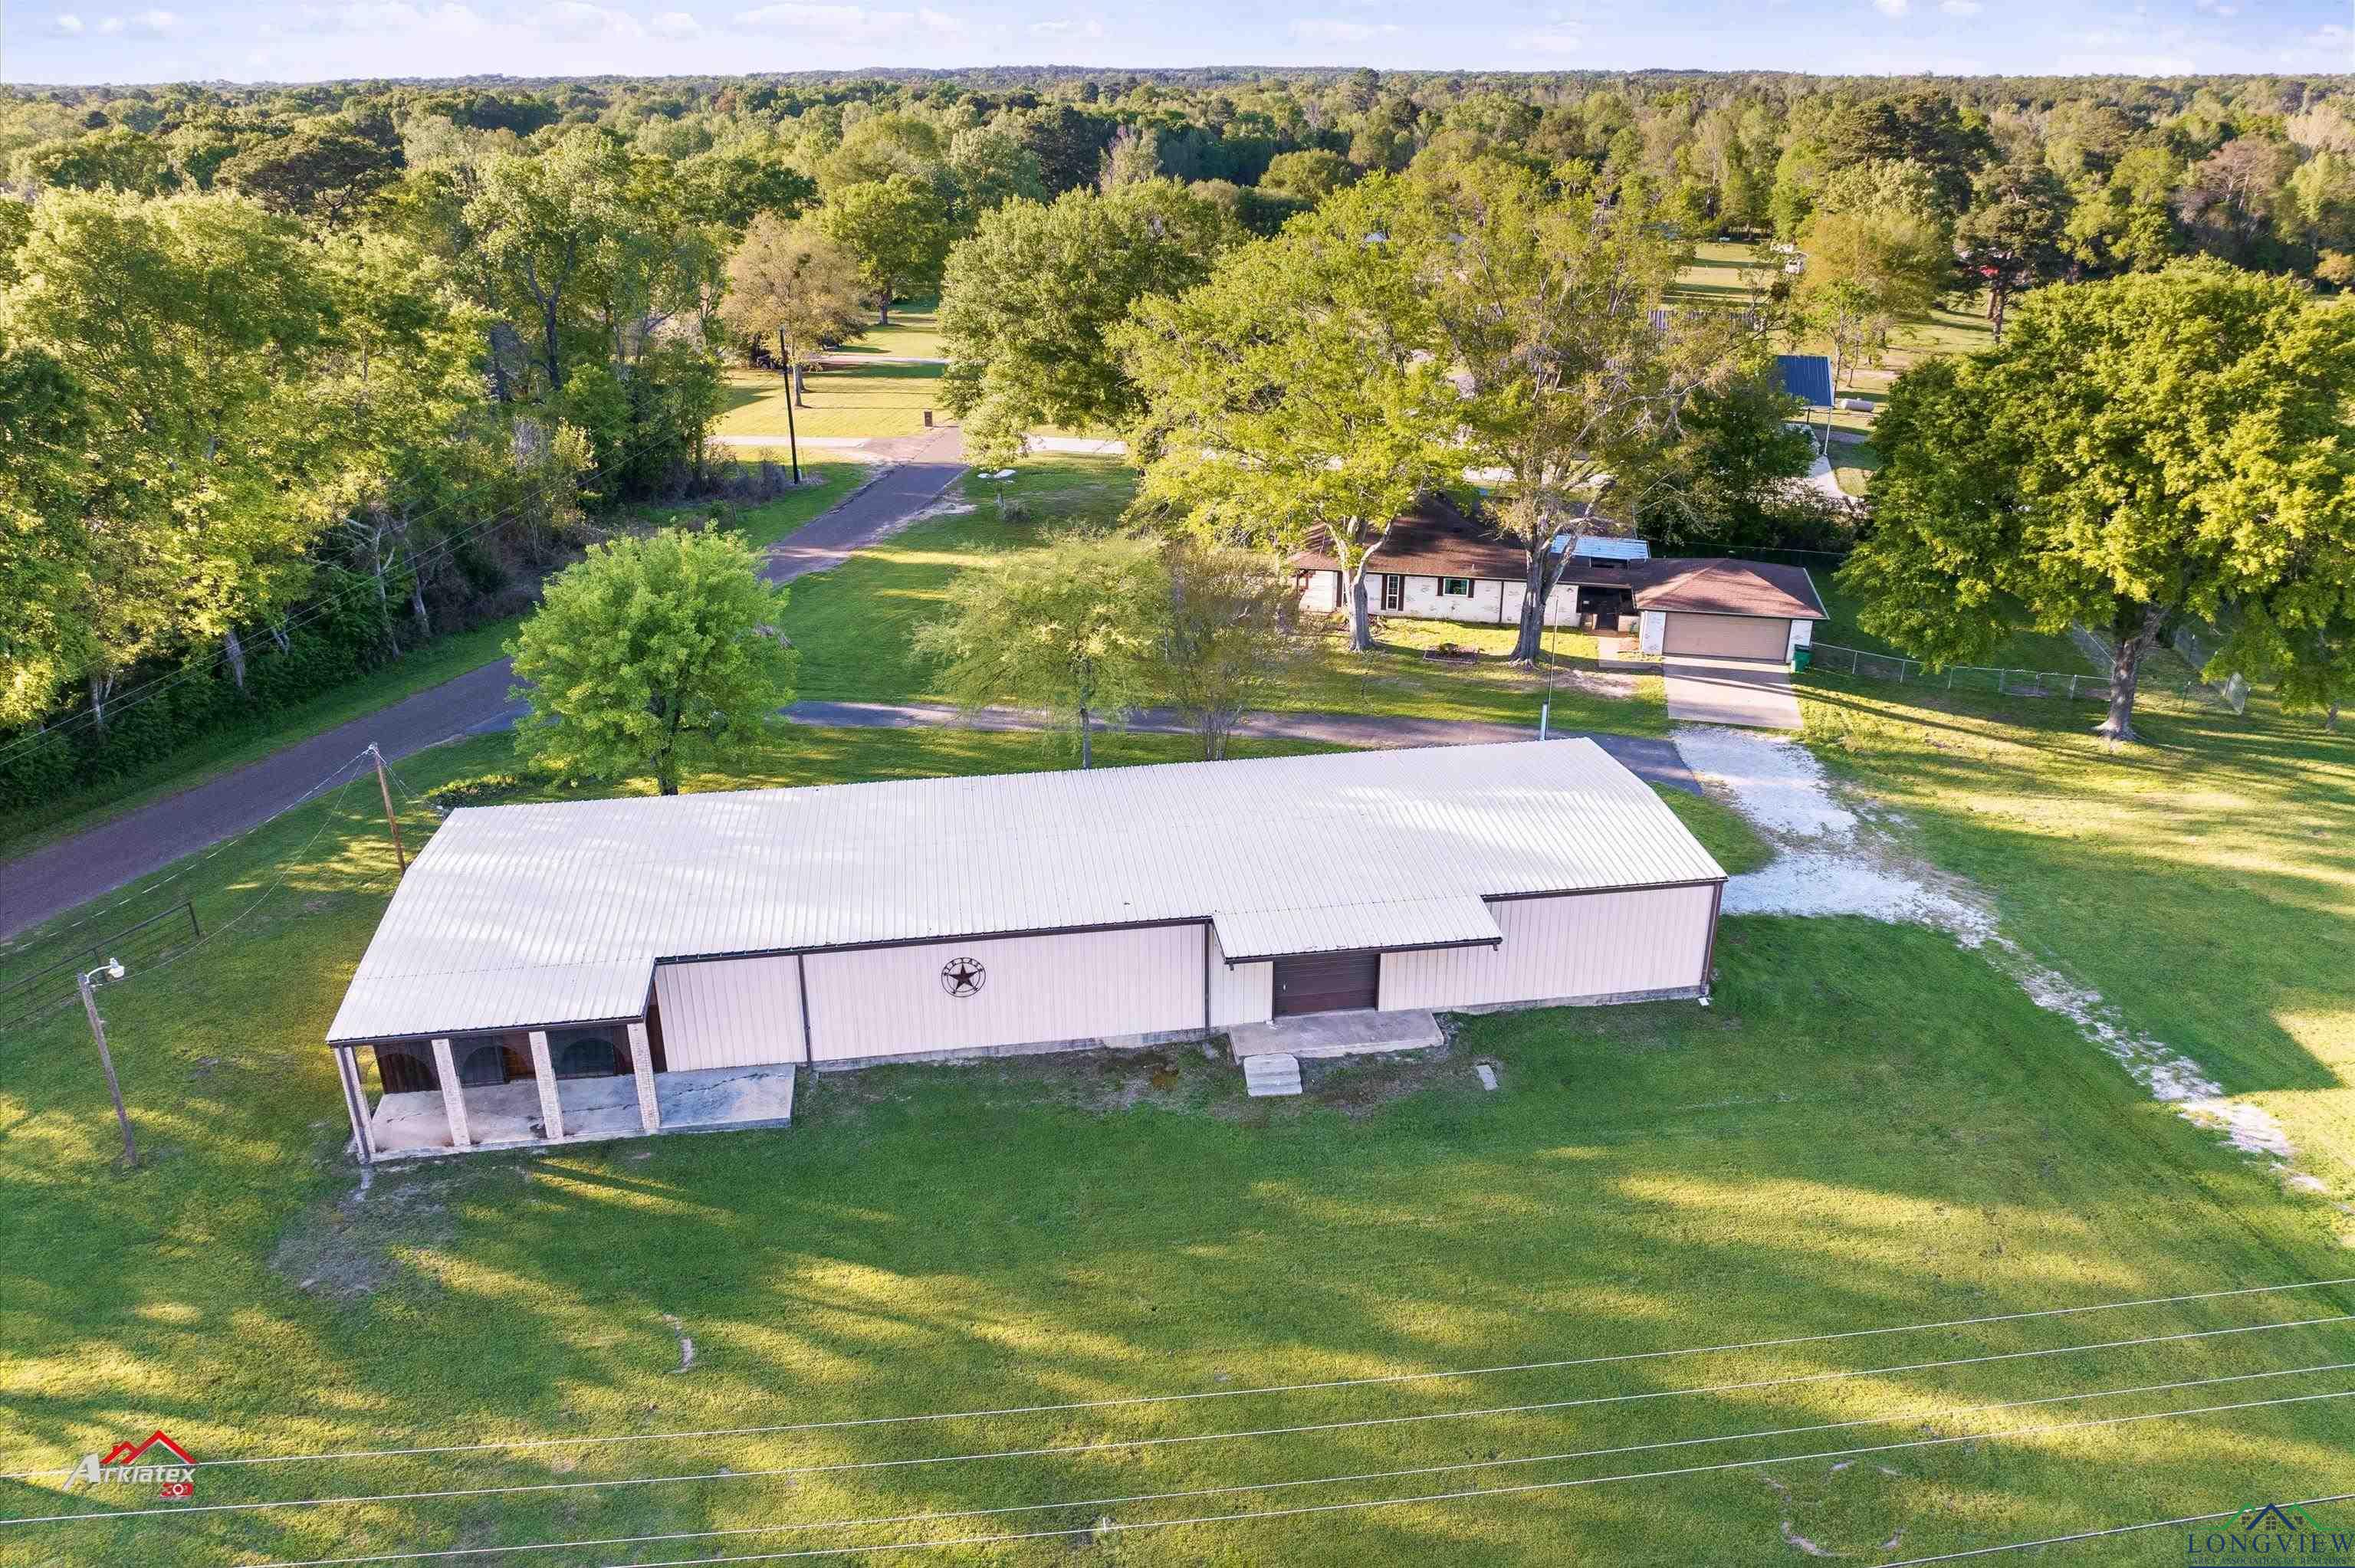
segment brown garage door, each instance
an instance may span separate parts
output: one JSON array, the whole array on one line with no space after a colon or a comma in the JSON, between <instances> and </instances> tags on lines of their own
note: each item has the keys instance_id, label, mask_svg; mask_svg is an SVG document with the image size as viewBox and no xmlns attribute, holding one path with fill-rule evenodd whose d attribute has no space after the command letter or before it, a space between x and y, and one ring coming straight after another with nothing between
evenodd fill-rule
<instances>
[{"instance_id":1,"label":"brown garage door","mask_svg":"<svg viewBox=\"0 0 2355 1568\"><path fill-rule=\"evenodd\" d=\"M1378 999L1380 954L1377 950L1279 959L1273 961L1273 1012L1277 1016L1375 1008Z\"/></svg>"},{"instance_id":2,"label":"brown garage door","mask_svg":"<svg viewBox=\"0 0 2355 1568\"><path fill-rule=\"evenodd\" d=\"M1670 611L1666 618L1664 653L1672 654L1760 659L1781 662L1787 657L1788 620L1783 619Z\"/></svg>"}]
</instances>

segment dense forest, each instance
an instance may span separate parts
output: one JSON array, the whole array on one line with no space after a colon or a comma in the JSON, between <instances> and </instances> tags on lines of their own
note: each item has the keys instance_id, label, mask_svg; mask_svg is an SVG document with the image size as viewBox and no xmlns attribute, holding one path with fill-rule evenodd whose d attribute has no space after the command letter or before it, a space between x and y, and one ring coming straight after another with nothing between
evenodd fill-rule
<instances>
[{"instance_id":1,"label":"dense forest","mask_svg":"<svg viewBox=\"0 0 2355 1568\"><path fill-rule=\"evenodd\" d=\"M599 514L734 482L706 446L729 366L760 351L753 324L728 298L748 236L789 224L822 231L879 311L902 294L993 275L980 254L955 259L999 207L1137 186L1165 193L1107 212L1158 236L1176 215L1263 237L1372 175L1509 164L1563 198L1641 215L1657 233L1792 243L1813 260L1795 316L1845 352L1934 300L1967 300L2000 330L2008 302L2045 282L2142 272L2198 253L2335 291L2355 282L2355 87L2345 78L1841 79L1762 73L1485 75L1327 71L979 69L859 76L10 89L0 103L0 807L83 783L162 755L208 726L305 696L499 608L577 546Z\"/></svg>"}]
</instances>

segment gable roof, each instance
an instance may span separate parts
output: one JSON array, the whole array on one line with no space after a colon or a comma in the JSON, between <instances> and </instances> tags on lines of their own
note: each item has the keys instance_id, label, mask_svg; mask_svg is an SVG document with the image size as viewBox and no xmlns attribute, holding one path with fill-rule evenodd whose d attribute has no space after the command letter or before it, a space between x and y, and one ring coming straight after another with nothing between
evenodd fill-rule
<instances>
[{"instance_id":1,"label":"gable roof","mask_svg":"<svg viewBox=\"0 0 2355 1568\"><path fill-rule=\"evenodd\" d=\"M1726 874L1652 789L1589 740L1574 739L464 809L453 811L411 864L359 964L327 1037L333 1044L641 1017L656 961L849 948L1154 923L1220 921L1243 943L1358 939L1371 947L1495 939L1468 906L1479 898L1719 881Z\"/></svg>"},{"instance_id":2,"label":"gable roof","mask_svg":"<svg viewBox=\"0 0 2355 1568\"><path fill-rule=\"evenodd\" d=\"M1817 620L1828 619L1809 574L1799 567L1732 559L1661 557L1646 564L1634 596L1637 609L1711 613Z\"/></svg>"}]
</instances>

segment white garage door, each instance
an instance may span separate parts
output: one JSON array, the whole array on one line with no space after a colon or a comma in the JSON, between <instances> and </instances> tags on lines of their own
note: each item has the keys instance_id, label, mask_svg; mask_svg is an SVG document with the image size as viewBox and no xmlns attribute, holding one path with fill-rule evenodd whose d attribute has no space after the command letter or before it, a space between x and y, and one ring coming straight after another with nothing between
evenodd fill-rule
<instances>
[{"instance_id":1,"label":"white garage door","mask_svg":"<svg viewBox=\"0 0 2355 1568\"><path fill-rule=\"evenodd\" d=\"M1779 662L1786 659L1789 621L1785 619L1683 612L1671 612L1666 618L1664 652L1677 654L1769 660Z\"/></svg>"}]
</instances>

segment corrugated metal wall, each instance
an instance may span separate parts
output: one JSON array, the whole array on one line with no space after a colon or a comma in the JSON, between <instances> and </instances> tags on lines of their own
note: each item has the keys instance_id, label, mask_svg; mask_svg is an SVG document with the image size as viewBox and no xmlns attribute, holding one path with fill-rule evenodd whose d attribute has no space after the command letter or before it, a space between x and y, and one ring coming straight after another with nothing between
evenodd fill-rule
<instances>
[{"instance_id":1,"label":"corrugated metal wall","mask_svg":"<svg viewBox=\"0 0 2355 1568\"><path fill-rule=\"evenodd\" d=\"M1174 926L809 954L805 961L815 1051L821 1061L1200 1028L1203 1015L1203 934L1199 923ZM970 996L951 996L941 970L954 959L976 959L986 970L981 989Z\"/></svg>"},{"instance_id":2,"label":"corrugated metal wall","mask_svg":"<svg viewBox=\"0 0 2355 1568\"><path fill-rule=\"evenodd\" d=\"M796 958L786 956L659 965L655 969L655 994L662 1022L666 1066L674 1071L806 1061Z\"/></svg>"},{"instance_id":3,"label":"corrugated metal wall","mask_svg":"<svg viewBox=\"0 0 2355 1568\"><path fill-rule=\"evenodd\" d=\"M1222 1028L1237 1024L1266 1022L1273 1017L1273 964L1269 962L1244 963L1230 969L1223 960L1223 953L1213 932L1209 938L1211 948L1211 1003L1213 1026Z\"/></svg>"},{"instance_id":4,"label":"corrugated metal wall","mask_svg":"<svg viewBox=\"0 0 2355 1568\"><path fill-rule=\"evenodd\" d=\"M1455 1007L1675 989L1700 985L1710 930L1714 888L1706 885L1557 897L1496 901L1490 906L1505 938L1501 946L1384 955L1380 1003L1384 1010Z\"/></svg>"}]
</instances>

